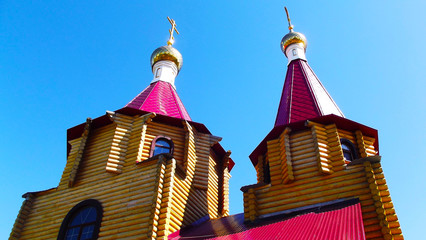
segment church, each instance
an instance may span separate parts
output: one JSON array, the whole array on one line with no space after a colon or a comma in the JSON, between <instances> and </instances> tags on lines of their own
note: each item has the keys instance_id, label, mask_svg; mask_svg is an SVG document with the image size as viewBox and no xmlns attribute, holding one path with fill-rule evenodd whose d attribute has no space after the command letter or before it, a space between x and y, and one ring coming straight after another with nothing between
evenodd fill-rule
<instances>
[{"instance_id":1,"label":"church","mask_svg":"<svg viewBox=\"0 0 426 240\"><path fill-rule=\"evenodd\" d=\"M381 165L377 130L346 118L309 65L306 56L307 40L304 34L294 31L288 12L289 32L281 39L281 48L288 61L281 97L274 126L249 156L257 175L257 182L240 188L244 198L244 213L229 215L229 181L234 163L230 152L220 144L221 137L215 136L204 124L192 121L174 86L183 63L183 55L173 46L175 33L179 34L175 21L168 18L171 25L168 43L154 50L150 58L153 77L151 83L124 107L93 119L89 118L84 122L67 130L67 161L58 186L46 190L25 193L23 202L10 235L10 239L404 239L402 234Z\"/></svg>"}]
</instances>

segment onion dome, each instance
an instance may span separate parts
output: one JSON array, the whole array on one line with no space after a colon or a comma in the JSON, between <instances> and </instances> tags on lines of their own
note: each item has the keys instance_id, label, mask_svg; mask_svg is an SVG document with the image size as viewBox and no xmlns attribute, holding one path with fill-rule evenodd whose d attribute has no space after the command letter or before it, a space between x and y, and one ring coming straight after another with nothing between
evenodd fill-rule
<instances>
[{"instance_id":1,"label":"onion dome","mask_svg":"<svg viewBox=\"0 0 426 240\"><path fill-rule=\"evenodd\" d=\"M289 45L294 44L302 44L302 45L306 52L307 44L307 40L305 36L301 33L297 32L294 32L292 28L294 26L291 26L290 32L283 37L281 41L281 48L284 53L285 54L286 54L286 50Z\"/></svg>"},{"instance_id":2,"label":"onion dome","mask_svg":"<svg viewBox=\"0 0 426 240\"><path fill-rule=\"evenodd\" d=\"M288 11L286 7L285 8L285 9L289 26L288 28L290 32L283 37L281 41L281 48L284 54L287 56L286 51L288 46L289 46L292 44L300 44L303 48L306 53L307 44L307 40L305 36L302 33L296 32L293 31L293 26L291 23L290 17Z\"/></svg>"},{"instance_id":3,"label":"onion dome","mask_svg":"<svg viewBox=\"0 0 426 240\"><path fill-rule=\"evenodd\" d=\"M165 45L167 46L162 46L158 48L152 53L151 58L151 67L153 67L158 61L167 60L174 62L176 65L179 72L181 68L183 63L183 59L181 53L170 45Z\"/></svg>"}]
</instances>

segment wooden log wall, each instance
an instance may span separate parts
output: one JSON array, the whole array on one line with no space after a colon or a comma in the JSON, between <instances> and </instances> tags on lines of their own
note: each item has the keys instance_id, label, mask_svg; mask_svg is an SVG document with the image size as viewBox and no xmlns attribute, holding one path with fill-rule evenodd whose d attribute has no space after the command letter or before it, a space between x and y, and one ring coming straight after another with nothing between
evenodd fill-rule
<instances>
[{"instance_id":1,"label":"wooden log wall","mask_svg":"<svg viewBox=\"0 0 426 240\"><path fill-rule=\"evenodd\" d=\"M326 174L331 174L335 171L343 170L345 163L342 148L340 142L340 138L335 124L325 125L317 123L311 121L307 121L307 126L311 127L311 129L313 136L315 147L317 150L317 156L318 168L321 173Z\"/></svg>"},{"instance_id":2,"label":"wooden log wall","mask_svg":"<svg viewBox=\"0 0 426 240\"><path fill-rule=\"evenodd\" d=\"M218 172L220 168L220 164L218 164L218 159L219 159L212 149L210 152L209 161L208 187L207 192L208 211L210 216L210 218L217 218L220 216L219 213L219 179Z\"/></svg>"},{"instance_id":3,"label":"wooden log wall","mask_svg":"<svg viewBox=\"0 0 426 240\"><path fill-rule=\"evenodd\" d=\"M81 160L82 159L87 140L90 132L91 124L92 121L89 117L86 121L86 124L80 141L77 152L74 159L73 164L68 181L68 187L72 187L74 183L76 175L78 171Z\"/></svg>"},{"instance_id":4,"label":"wooden log wall","mask_svg":"<svg viewBox=\"0 0 426 240\"><path fill-rule=\"evenodd\" d=\"M293 166L292 161L292 156L290 144L290 139L289 134L291 130L287 127L283 132L279 137L279 138L268 142L268 156L270 172L271 182L272 185L280 184L284 183L285 184L290 182L294 180ZM264 168L267 163L263 163Z\"/></svg>"},{"instance_id":5,"label":"wooden log wall","mask_svg":"<svg viewBox=\"0 0 426 240\"><path fill-rule=\"evenodd\" d=\"M113 114L109 114L111 120L113 120L116 125L116 129L115 130L111 147L106 165L106 171L111 173L120 174L122 171L123 166L126 159L126 154L131 131L132 131L134 118L124 115L115 113Z\"/></svg>"},{"instance_id":6,"label":"wooden log wall","mask_svg":"<svg viewBox=\"0 0 426 240\"><path fill-rule=\"evenodd\" d=\"M84 200L95 199L101 203L104 212L98 239L166 239L167 235L209 214L212 218L221 215L217 204L225 198L219 199L218 170L224 170L218 167L222 162L211 149L220 138L197 132L189 123L184 122L182 127L171 126L155 121L155 114L131 117L119 114L112 115L114 123L94 129L78 138L70 141L71 148L63 174L57 189L35 193L33 198L25 201L11 236L20 236L20 239L55 239L65 216L75 205ZM170 137L174 143L174 158L168 159L163 156L149 158L152 140L159 135ZM179 164L186 167L184 176L176 170ZM73 184L69 185L73 165L76 171ZM223 172L223 185L228 184L229 173ZM229 212L227 203L223 202L223 212ZM106 169L107 163L109 167L114 167L114 171ZM79 162L79 166L75 168L76 158Z\"/></svg>"},{"instance_id":7,"label":"wooden log wall","mask_svg":"<svg viewBox=\"0 0 426 240\"><path fill-rule=\"evenodd\" d=\"M370 162L366 161L364 165L367 181L370 183L369 186L374 204L377 218L383 238L387 240L390 239L403 239L402 233L400 227L398 219L390 197L390 195L383 173L380 163L376 163L372 164ZM375 233L371 233L377 236L380 234Z\"/></svg>"},{"instance_id":8,"label":"wooden log wall","mask_svg":"<svg viewBox=\"0 0 426 240\"><path fill-rule=\"evenodd\" d=\"M334 200L354 197L360 199L363 221L367 239L403 239L399 225L386 183L379 163L369 163L347 166L344 162L343 154L339 138L345 138L360 146L365 146L360 149L361 156L367 156L377 155L374 146L374 138L363 135L361 131L351 132L336 128L335 124L325 125L312 122L307 125L310 129L289 133L289 142L291 157L291 163L293 168L294 182L280 183L281 166L277 163L285 164L281 154L282 148L280 144L281 135L276 139L267 142L267 152L261 157L269 158L271 170L271 184L263 185L256 184L244 189L244 216L246 221L252 221L259 217L277 213L287 210ZM319 159L322 164L320 167L327 168L326 172L319 168Z\"/></svg>"},{"instance_id":9,"label":"wooden log wall","mask_svg":"<svg viewBox=\"0 0 426 240\"><path fill-rule=\"evenodd\" d=\"M34 195L29 193L28 192L25 196L25 200L23 202L17 217L13 226L12 231L9 238L11 240L17 240L21 238L21 233L24 227L27 218L30 213L33 203L34 199Z\"/></svg>"},{"instance_id":10,"label":"wooden log wall","mask_svg":"<svg viewBox=\"0 0 426 240\"><path fill-rule=\"evenodd\" d=\"M265 161L263 156L261 155L258 156L258 161L255 167L256 172L257 176L257 182L265 182L264 175L264 161Z\"/></svg>"}]
</instances>

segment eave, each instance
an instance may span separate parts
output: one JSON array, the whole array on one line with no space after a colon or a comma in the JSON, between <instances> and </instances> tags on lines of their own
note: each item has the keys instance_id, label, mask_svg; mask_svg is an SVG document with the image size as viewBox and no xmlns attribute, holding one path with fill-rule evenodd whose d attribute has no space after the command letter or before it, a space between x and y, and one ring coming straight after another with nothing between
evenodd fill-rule
<instances>
[{"instance_id":1,"label":"eave","mask_svg":"<svg viewBox=\"0 0 426 240\"><path fill-rule=\"evenodd\" d=\"M257 166L258 156L266 153L267 147L267 142L278 137L282 132L285 128L289 127L294 131L309 129L309 127L305 125L307 121L311 121L323 124L336 124L337 128L349 131L353 131L360 130L364 134L368 136L372 137L376 139L374 146L379 155L378 136L378 131L372 128L356 122L333 114L327 115L309 119L291 123L285 125L275 126L262 141L249 156L253 166Z\"/></svg>"}]
</instances>

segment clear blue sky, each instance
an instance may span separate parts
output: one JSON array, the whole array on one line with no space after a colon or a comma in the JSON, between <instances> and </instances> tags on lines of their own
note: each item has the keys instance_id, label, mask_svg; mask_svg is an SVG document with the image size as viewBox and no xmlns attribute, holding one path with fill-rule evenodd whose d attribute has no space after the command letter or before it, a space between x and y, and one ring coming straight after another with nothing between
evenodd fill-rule
<instances>
[{"instance_id":1,"label":"clear blue sky","mask_svg":"<svg viewBox=\"0 0 426 240\"><path fill-rule=\"evenodd\" d=\"M23 200L20 196L26 192L43 190L57 186L66 160L66 130L85 121L87 117L96 117L121 108L148 85L152 78L149 60L152 51L167 42L169 24L166 17L170 16L175 19L181 35L177 36L175 46L183 55L184 65L176 81L177 90L192 119L205 124L213 134L223 137L222 146L231 150L236 166L232 172L230 201L231 213L243 212L241 186L256 183L255 171L247 157L273 127L286 70L287 61L279 46L281 38L288 32L283 6L287 4L296 31L304 33L308 40L307 57L309 63L347 118L378 129L383 169L403 232L407 239L421 239L424 235L426 165L425 161L426 129L424 122L426 118L425 74L426 34L425 1L276 1L119 1L14 1L2 0L0 4L0 100L1 118L0 157L3 171L0 175L2 194L0 201L0 240L8 237Z\"/></svg>"}]
</instances>

